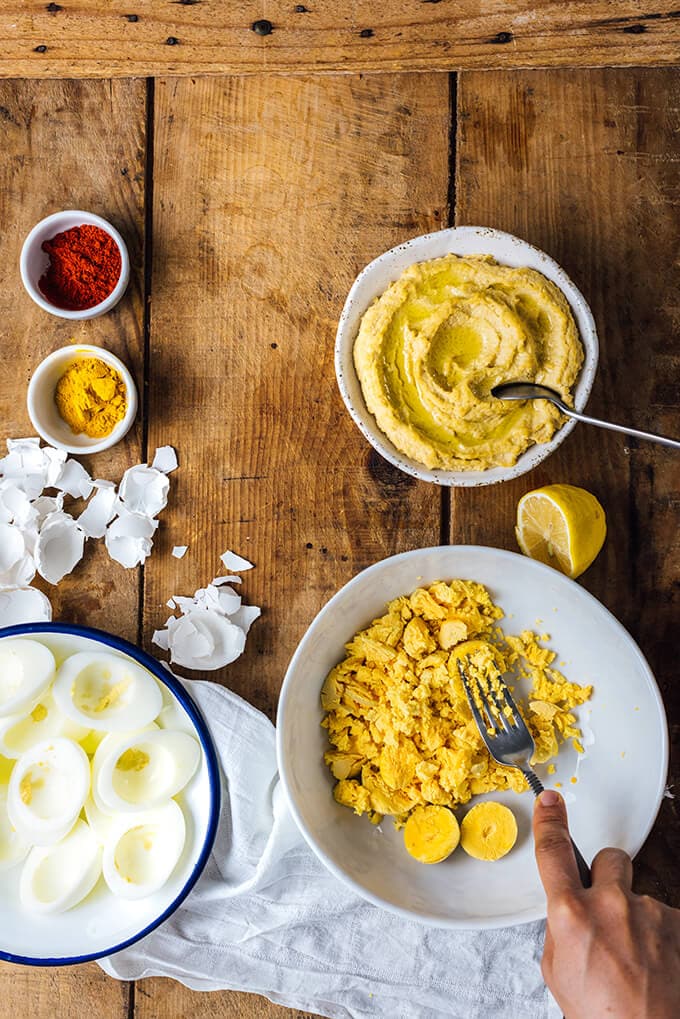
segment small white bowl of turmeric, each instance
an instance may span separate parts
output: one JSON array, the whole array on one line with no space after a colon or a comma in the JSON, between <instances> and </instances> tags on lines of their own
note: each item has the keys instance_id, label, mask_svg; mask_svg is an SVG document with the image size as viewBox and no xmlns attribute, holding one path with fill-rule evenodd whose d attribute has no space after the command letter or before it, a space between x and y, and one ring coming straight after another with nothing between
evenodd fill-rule
<instances>
[{"instance_id":1,"label":"small white bowl of turmeric","mask_svg":"<svg viewBox=\"0 0 680 1019\"><path fill-rule=\"evenodd\" d=\"M116 355L99 346L74 343L53 352L38 365L30 380L27 396L28 413L34 428L47 443L70 453L92 453L109 448L122 439L129 430L136 415L138 401L135 383L130 371Z\"/></svg>"}]
</instances>

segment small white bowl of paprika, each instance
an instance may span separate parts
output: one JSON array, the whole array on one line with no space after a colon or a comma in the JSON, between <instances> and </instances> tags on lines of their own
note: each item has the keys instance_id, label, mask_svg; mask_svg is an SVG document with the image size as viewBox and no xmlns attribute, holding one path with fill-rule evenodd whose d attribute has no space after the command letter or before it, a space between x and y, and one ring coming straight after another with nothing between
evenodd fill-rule
<instances>
[{"instance_id":1,"label":"small white bowl of paprika","mask_svg":"<svg viewBox=\"0 0 680 1019\"><path fill-rule=\"evenodd\" d=\"M25 288L36 304L49 313L66 319L79 320L95 318L111 310L121 299L129 283L130 265L128 251L122 236L107 220L95 214L80 210L68 210L52 214L37 223L25 239L20 258L20 273Z\"/></svg>"},{"instance_id":2,"label":"small white bowl of paprika","mask_svg":"<svg viewBox=\"0 0 680 1019\"><path fill-rule=\"evenodd\" d=\"M46 443L70 453L89 454L110 448L123 438L134 422L138 403L137 390L131 373L121 360L108 350L95 345L71 344L55 351L44 359L35 370L29 382L27 397L28 413L34 428Z\"/></svg>"}]
</instances>

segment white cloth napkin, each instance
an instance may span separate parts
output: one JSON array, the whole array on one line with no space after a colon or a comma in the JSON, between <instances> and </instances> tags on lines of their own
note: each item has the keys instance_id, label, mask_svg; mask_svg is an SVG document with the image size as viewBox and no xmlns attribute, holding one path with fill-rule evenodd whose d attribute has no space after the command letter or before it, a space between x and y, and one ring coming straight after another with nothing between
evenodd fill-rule
<instances>
[{"instance_id":1,"label":"white cloth napkin","mask_svg":"<svg viewBox=\"0 0 680 1019\"><path fill-rule=\"evenodd\" d=\"M210 727L223 770L223 804L215 846L204 873L188 898L167 922L141 942L99 963L106 973L123 980L167 975L196 990L245 990L267 996L272 1002L338 1019L372 1016L388 1019L553 1019L561 1014L542 981L539 966L544 930L541 922L493 931L455 931L431 928L402 919L361 899L325 870L299 834L285 804L277 773L274 728L264 715L230 691L209 682L185 682Z\"/></svg>"}]
</instances>

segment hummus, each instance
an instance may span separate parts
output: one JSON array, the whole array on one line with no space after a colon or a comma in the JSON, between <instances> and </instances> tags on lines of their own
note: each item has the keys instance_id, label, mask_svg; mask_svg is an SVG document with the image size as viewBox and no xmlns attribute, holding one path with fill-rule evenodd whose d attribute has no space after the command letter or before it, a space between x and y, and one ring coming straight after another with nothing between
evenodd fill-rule
<instances>
[{"instance_id":1,"label":"hummus","mask_svg":"<svg viewBox=\"0 0 680 1019\"><path fill-rule=\"evenodd\" d=\"M368 410L373 414L378 425L398 450L429 468L463 470L512 465L531 444L548 442L561 424L561 414L547 401L508 402L491 397L490 390L499 383L513 381L535 382L555 389L571 405L571 390L583 361L583 351L571 311L564 295L552 282L533 269L502 266L489 256L446 256L410 266L373 304L363 316L354 348L354 363Z\"/></svg>"}]
</instances>

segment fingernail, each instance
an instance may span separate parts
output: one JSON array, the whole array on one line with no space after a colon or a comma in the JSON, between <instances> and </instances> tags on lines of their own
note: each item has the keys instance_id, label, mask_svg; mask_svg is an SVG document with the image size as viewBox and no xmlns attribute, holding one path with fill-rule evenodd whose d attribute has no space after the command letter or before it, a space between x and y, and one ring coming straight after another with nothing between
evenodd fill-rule
<instances>
[{"instance_id":1,"label":"fingernail","mask_svg":"<svg viewBox=\"0 0 680 1019\"><path fill-rule=\"evenodd\" d=\"M549 789L543 791L540 795L539 802L542 806L549 807L555 806L559 801L559 795L553 790Z\"/></svg>"}]
</instances>

